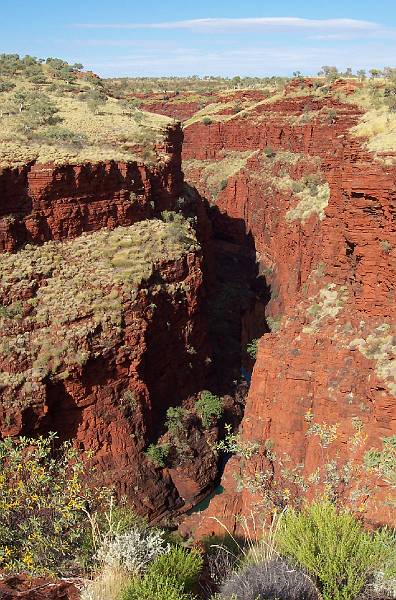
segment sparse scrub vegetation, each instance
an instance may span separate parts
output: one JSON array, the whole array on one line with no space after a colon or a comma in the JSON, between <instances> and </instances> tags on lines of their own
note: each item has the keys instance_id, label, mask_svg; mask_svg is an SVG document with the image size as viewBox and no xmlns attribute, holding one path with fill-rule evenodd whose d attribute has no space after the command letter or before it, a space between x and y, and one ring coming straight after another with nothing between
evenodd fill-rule
<instances>
[{"instance_id":1,"label":"sparse scrub vegetation","mask_svg":"<svg viewBox=\"0 0 396 600\"><path fill-rule=\"evenodd\" d=\"M313 301L307 310L307 315L311 323L303 328L304 333L311 333L317 330L320 325L322 320L328 318L334 319L341 312L348 296L348 291L346 286L338 286L333 283L329 283L322 288L315 297L309 299Z\"/></svg>"},{"instance_id":2,"label":"sparse scrub vegetation","mask_svg":"<svg viewBox=\"0 0 396 600\"><path fill-rule=\"evenodd\" d=\"M359 337L352 339L347 346L352 349L357 349L367 358L376 361L375 371L378 377L385 382L387 387L392 395L396 396L396 365L395 360L396 352L396 348L394 327L387 323L383 323L375 328L371 333L363 337Z\"/></svg>"},{"instance_id":3,"label":"sparse scrub vegetation","mask_svg":"<svg viewBox=\"0 0 396 600\"><path fill-rule=\"evenodd\" d=\"M324 209L327 207L330 196L330 188L327 182L319 185L309 182L305 186L303 190L296 192L296 196L300 199L295 207L288 210L286 214L286 221L290 222L298 220L304 223L313 215L317 215L320 220L324 220L325 214Z\"/></svg>"},{"instance_id":4,"label":"sparse scrub vegetation","mask_svg":"<svg viewBox=\"0 0 396 600\"><path fill-rule=\"evenodd\" d=\"M103 80L88 73L82 73L80 64L70 65L59 59L50 58L44 61L31 57L21 58L17 55L0 55L0 89L1 99L0 120L1 124L0 147L0 165L22 164L35 159L42 163L48 162L63 163L108 160L137 160L145 150L146 160L151 161L162 157L154 151L154 145L164 139L166 128L173 122L166 117L141 111L136 108L133 113L126 114L122 104L119 100L109 97Z\"/></svg>"},{"instance_id":5,"label":"sparse scrub vegetation","mask_svg":"<svg viewBox=\"0 0 396 600\"><path fill-rule=\"evenodd\" d=\"M226 188L229 178L235 175L244 168L249 158L254 155L254 152L246 151L248 152L224 152L224 156L219 160L214 161L208 160L187 160L183 162L183 169L187 177L191 173L198 169L200 170L200 176L207 187L214 201L216 200L219 193Z\"/></svg>"}]
</instances>

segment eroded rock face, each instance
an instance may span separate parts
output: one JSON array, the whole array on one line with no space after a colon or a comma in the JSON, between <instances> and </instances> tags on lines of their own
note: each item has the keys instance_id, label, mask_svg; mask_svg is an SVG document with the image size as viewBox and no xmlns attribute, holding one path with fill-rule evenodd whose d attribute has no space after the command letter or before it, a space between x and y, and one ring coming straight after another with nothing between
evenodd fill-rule
<instances>
[{"instance_id":1,"label":"eroded rock face","mask_svg":"<svg viewBox=\"0 0 396 600\"><path fill-rule=\"evenodd\" d=\"M174 209L182 187L183 177L180 169L181 129L175 128L162 152L168 158L156 167L133 163L72 166L32 165L2 172L3 250L15 250L28 241L31 245L3 257L1 276L0 394L1 398L0 430L2 436L34 435L57 431L60 440L71 439L80 449L92 452L100 482L114 487L120 496L126 496L138 512L154 520L194 503L209 489L217 473L217 460L199 424L192 425L189 455L170 462L171 470L160 468L146 457L145 451L150 443L156 443L163 432L167 407L178 405L203 389L210 378L211 351L203 306L206 294L202 273L210 271L208 249L202 250L190 226L166 224L154 218L164 210ZM196 227L199 239L205 241L208 237L206 214L198 207ZM191 481L189 486L180 486L179 479Z\"/></svg>"},{"instance_id":2,"label":"eroded rock face","mask_svg":"<svg viewBox=\"0 0 396 600\"><path fill-rule=\"evenodd\" d=\"M241 430L242 443L259 442L261 450L249 460L233 457L227 464L222 483L225 493L214 497L206 513L189 517L183 527L198 536L221 530L210 517L215 516L232 530L236 529L238 516L248 517L262 500L264 488L256 484L264 473L271 485L301 495L299 488L282 476L282 467L302 465L296 472L307 478L321 463L334 464L339 453L354 465L361 464L364 452L371 448L382 448L382 439L396 435L395 336L394 319L396 267L396 232L395 227L396 169L376 161L348 131L360 114L356 107L328 100L319 102L308 97L286 100L257 107L257 119L235 117L229 121L206 125L197 122L185 130L184 156L189 164L189 178L216 207L215 229L230 239L240 239L246 232L253 238L262 272L272 289L272 298L265 311L274 331L261 337ZM393 492L383 480L373 480L364 472L349 484L339 486L340 493L371 522L394 523L394 510L389 504ZM228 150L235 152L257 150L242 169L228 180L226 187L214 199L200 175L199 160L204 168L208 157L221 162ZM324 428L335 427L334 439L323 447L323 439L311 429L314 422ZM313 196L300 190L304 176L316 182ZM306 106L315 110L308 122L301 124L298 116ZM271 157L259 151L270 146L276 154ZM276 458L264 450L264 443L270 444ZM324 114L328 109L337 110L337 116L330 112L332 123ZM241 223L247 226L241 233Z\"/></svg>"},{"instance_id":3,"label":"eroded rock face","mask_svg":"<svg viewBox=\"0 0 396 600\"><path fill-rule=\"evenodd\" d=\"M112 161L107 163L76 165L31 164L14 168L4 168L0 173L0 251L14 251L26 243L42 243L49 240L62 240L78 236L85 231L96 231L104 227L113 228L120 225L129 225L140 220L160 215L163 210L171 210L182 191L183 180L180 168L180 154L183 135L179 125L168 127L166 140L154 149L160 162L153 165L135 162L119 163Z\"/></svg>"}]
</instances>

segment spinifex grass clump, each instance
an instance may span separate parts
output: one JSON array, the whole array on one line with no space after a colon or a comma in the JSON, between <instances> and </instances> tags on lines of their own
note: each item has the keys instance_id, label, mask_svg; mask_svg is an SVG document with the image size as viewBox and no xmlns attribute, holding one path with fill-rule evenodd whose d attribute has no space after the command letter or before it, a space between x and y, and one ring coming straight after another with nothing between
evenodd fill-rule
<instances>
[{"instance_id":1,"label":"spinifex grass clump","mask_svg":"<svg viewBox=\"0 0 396 600\"><path fill-rule=\"evenodd\" d=\"M293 568L285 562L281 560L273 560L273 561L250 565L234 575L230 580L226 582L221 591L221 598L225 600L266 600L270 599L285 600L318 600L319 596L318 591L314 583L304 572L299 569Z\"/></svg>"}]
</instances>

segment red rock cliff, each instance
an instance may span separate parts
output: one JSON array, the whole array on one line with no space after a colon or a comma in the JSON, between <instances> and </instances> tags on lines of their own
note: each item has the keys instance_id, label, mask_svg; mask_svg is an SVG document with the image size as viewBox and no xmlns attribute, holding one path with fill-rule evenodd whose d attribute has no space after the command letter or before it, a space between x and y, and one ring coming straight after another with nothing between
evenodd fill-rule
<instances>
[{"instance_id":1,"label":"red rock cliff","mask_svg":"<svg viewBox=\"0 0 396 600\"><path fill-rule=\"evenodd\" d=\"M238 173L230 178L217 199L217 229L231 239L241 239L240 224L244 223L254 242L261 271L271 286L272 298L267 308L268 321L276 324L273 332L261 337L241 430L242 443L258 442L261 450L249 460L234 457L227 464L223 479L224 493L214 498L207 511L186 521L184 528L200 535L219 529L210 517L215 516L235 530L237 516L246 516L274 490L291 489L291 493L302 494L284 475L286 465L289 470L300 465L295 473L307 477L322 463L334 464L338 455L358 466L366 449L382 447L382 439L396 435L395 334L394 322L396 263L395 203L396 199L396 169L377 162L348 131L361 113L356 107L330 100L318 101L308 97L282 100L270 105L262 103L248 115L209 125L195 123L185 130L184 157L194 164L192 182L213 202L200 175L199 161L210 159L221 161L227 151L258 150L270 147L275 152L256 153ZM364 492L368 474L363 474L351 485L356 492L352 503L369 521L394 523L394 514L389 503L392 490L383 480L375 481L372 492ZM299 187L303 181L315 181L313 194L329 193L322 208ZM330 442L325 446L313 423L332 433ZM339 492L349 499L348 483L339 482ZM300 120L304 111L312 111L305 123ZM311 201L311 211L304 212Z\"/></svg>"}]
</instances>

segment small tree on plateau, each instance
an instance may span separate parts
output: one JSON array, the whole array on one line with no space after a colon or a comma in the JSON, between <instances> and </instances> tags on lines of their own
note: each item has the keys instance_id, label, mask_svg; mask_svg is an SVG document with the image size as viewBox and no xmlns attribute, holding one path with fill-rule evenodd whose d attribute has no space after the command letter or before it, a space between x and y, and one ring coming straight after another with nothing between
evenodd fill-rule
<instances>
[{"instance_id":1,"label":"small tree on plateau","mask_svg":"<svg viewBox=\"0 0 396 600\"><path fill-rule=\"evenodd\" d=\"M107 102L107 97L101 90L98 89L91 91L87 97L87 103L89 110L95 114L99 114L100 108L102 106Z\"/></svg>"}]
</instances>

